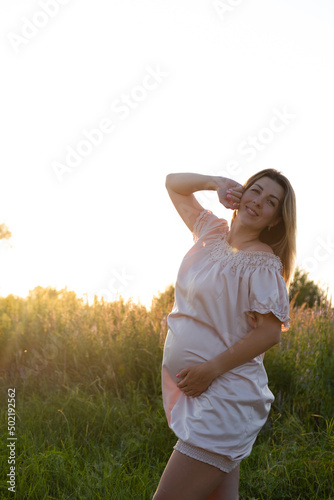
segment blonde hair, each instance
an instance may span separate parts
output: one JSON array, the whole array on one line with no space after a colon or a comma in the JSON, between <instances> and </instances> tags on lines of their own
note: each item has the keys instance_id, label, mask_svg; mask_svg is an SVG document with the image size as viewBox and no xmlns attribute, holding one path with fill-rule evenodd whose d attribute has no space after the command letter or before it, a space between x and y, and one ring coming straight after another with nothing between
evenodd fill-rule
<instances>
[{"instance_id":1,"label":"blonde hair","mask_svg":"<svg viewBox=\"0 0 334 500\"><path fill-rule=\"evenodd\" d=\"M262 177L268 177L276 182L284 188L284 197L279 215L282 220L269 231L265 228L260 234L259 239L270 246L281 261L283 266L283 277L288 288L293 276L295 266L296 250L296 200L294 191L288 179L280 172L274 169L265 169L255 174L249 178L243 186L244 192L248 189ZM231 227L237 215L237 209L232 214Z\"/></svg>"}]
</instances>

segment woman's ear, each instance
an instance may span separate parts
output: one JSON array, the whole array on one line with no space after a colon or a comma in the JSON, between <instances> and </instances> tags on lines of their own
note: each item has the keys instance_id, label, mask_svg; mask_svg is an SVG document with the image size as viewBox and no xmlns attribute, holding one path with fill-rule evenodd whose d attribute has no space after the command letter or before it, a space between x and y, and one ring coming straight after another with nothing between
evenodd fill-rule
<instances>
[{"instance_id":1,"label":"woman's ear","mask_svg":"<svg viewBox=\"0 0 334 500\"><path fill-rule=\"evenodd\" d=\"M270 224L270 227L273 227L277 225L282 219L283 218L279 216L279 217L276 218L275 221Z\"/></svg>"}]
</instances>

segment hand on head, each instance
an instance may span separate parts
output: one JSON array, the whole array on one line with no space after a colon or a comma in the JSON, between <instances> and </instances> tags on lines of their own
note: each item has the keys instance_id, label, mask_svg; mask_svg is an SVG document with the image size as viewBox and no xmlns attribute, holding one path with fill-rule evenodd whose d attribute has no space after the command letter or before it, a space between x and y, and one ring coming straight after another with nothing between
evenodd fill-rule
<instances>
[{"instance_id":1,"label":"hand on head","mask_svg":"<svg viewBox=\"0 0 334 500\"><path fill-rule=\"evenodd\" d=\"M234 210L238 208L243 192L243 186L237 182L227 179L226 180L223 185L219 187L217 191L220 203L223 204L226 208Z\"/></svg>"}]
</instances>

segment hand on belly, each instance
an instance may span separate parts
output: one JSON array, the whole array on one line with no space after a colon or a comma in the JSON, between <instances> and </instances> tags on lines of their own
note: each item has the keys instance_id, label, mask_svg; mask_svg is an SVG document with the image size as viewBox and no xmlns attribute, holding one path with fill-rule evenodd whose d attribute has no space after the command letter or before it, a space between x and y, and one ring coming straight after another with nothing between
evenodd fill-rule
<instances>
[{"instance_id":1,"label":"hand on belly","mask_svg":"<svg viewBox=\"0 0 334 500\"><path fill-rule=\"evenodd\" d=\"M201 395L211 384L216 377L213 371L212 366L209 362L205 362L190 366L180 371L176 376L180 380L177 385L180 390L184 392L185 395L193 397L197 397Z\"/></svg>"}]
</instances>

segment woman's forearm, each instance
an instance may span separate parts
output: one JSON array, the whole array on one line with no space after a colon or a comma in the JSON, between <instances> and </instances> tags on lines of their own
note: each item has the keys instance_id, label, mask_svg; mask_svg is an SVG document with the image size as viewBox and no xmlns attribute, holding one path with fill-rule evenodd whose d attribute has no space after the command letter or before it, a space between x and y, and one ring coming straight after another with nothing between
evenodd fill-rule
<instances>
[{"instance_id":1,"label":"woman's forearm","mask_svg":"<svg viewBox=\"0 0 334 500\"><path fill-rule=\"evenodd\" d=\"M255 328L241 340L224 352L208 361L187 367L182 370L176 375L179 380L177 387L188 396L196 397L202 394L211 384L216 378L231 370L248 362L257 356L263 353L280 341L280 322L276 319L271 319L264 321L262 325Z\"/></svg>"},{"instance_id":2,"label":"woman's forearm","mask_svg":"<svg viewBox=\"0 0 334 500\"><path fill-rule=\"evenodd\" d=\"M251 360L269 349L280 341L280 329L276 328L270 331L267 326L258 326L243 338L231 347L208 362L215 378Z\"/></svg>"},{"instance_id":3,"label":"woman's forearm","mask_svg":"<svg viewBox=\"0 0 334 500\"><path fill-rule=\"evenodd\" d=\"M195 192L203 190L216 190L224 184L225 179L224 177L205 175L194 173L172 173L167 175L166 180L166 187L181 195L189 195Z\"/></svg>"}]
</instances>

